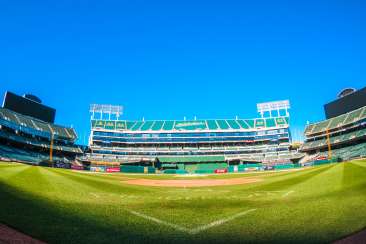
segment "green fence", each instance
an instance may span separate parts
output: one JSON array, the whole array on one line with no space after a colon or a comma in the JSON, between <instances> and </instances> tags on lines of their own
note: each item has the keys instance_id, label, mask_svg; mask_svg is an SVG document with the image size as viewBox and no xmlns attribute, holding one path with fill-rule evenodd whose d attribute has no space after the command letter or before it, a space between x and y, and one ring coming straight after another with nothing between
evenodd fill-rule
<instances>
[{"instance_id":1,"label":"green fence","mask_svg":"<svg viewBox=\"0 0 366 244\"><path fill-rule=\"evenodd\" d=\"M284 164L280 165L275 165L273 168L276 170L281 170L290 169L294 168L294 164Z\"/></svg>"},{"instance_id":2,"label":"green fence","mask_svg":"<svg viewBox=\"0 0 366 244\"><path fill-rule=\"evenodd\" d=\"M185 170L179 169L166 169L165 171L164 169L164 174L186 174L189 173Z\"/></svg>"},{"instance_id":3,"label":"green fence","mask_svg":"<svg viewBox=\"0 0 366 244\"><path fill-rule=\"evenodd\" d=\"M226 169L228 167L227 163L223 162L221 163L213 163L197 164L197 169L193 172L200 174L204 174L213 173L218 169Z\"/></svg>"},{"instance_id":4,"label":"green fence","mask_svg":"<svg viewBox=\"0 0 366 244\"><path fill-rule=\"evenodd\" d=\"M124 173L155 173L155 168L150 166L143 166L125 165L121 165L120 167L120 171Z\"/></svg>"},{"instance_id":5,"label":"green fence","mask_svg":"<svg viewBox=\"0 0 366 244\"><path fill-rule=\"evenodd\" d=\"M235 172L241 172L248 171L253 169L254 170L258 170L262 168L262 164L243 164L241 165L232 165L228 167L228 172L232 173Z\"/></svg>"},{"instance_id":6,"label":"green fence","mask_svg":"<svg viewBox=\"0 0 366 244\"><path fill-rule=\"evenodd\" d=\"M313 165L322 165L331 163L335 163L339 161L338 160L337 158L334 158L330 159L320 160L314 161Z\"/></svg>"}]
</instances>

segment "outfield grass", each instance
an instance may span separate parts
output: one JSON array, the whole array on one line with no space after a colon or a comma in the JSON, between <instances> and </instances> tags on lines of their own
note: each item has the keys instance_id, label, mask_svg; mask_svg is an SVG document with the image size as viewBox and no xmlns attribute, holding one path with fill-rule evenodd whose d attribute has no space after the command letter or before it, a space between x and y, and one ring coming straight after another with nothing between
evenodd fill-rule
<instances>
[{"instance_id":1,"label":"outfield grass","mask_svg":"<svg viewBox=\"0 0 366 244\"><path fill-rule=\"evenodd\" d=\"M366 160L315 167L300 171L271 173L222 175L202 177L194 177L199 179L216 178L258 177L263 180L256 183L243 185L189 188L175 188L151 187L128 185L123 182L128 178L168 179L188 179L169 175L157 176L114 174L88 174L66 170L37 167L17 164L0 164L0 221L25 233L50 243L73 243L170 242L180 243L187 242L196 243L200 242L221 243L225 242L280 243L326 243L341 238L366 227Z\"/></svg>"}]
</instances>

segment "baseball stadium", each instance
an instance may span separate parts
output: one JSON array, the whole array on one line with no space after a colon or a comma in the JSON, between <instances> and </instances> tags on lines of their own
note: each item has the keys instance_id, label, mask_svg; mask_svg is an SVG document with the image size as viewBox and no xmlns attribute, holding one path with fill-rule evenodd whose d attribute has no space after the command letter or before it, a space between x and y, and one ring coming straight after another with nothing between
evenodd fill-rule
<instances>
[{"instance_id":1,"label":"baseball stadium","mask_svg":"<svg viewBox=\"0 0 366 244\"><path fill-rule=\"evenodd\" d=\"M37 96L27 94L22 96L6 91L0 116L0 242L12 243L228 243L361 243L365 240L366 212L366 88L360 89L344 89L335 100L325 105L326 120L306 124L304 131L304 143L294 143L291 134L290 101L284 100L257 104L258 117L254 118L171 120L126 120L121 105L90 104L90 132L88 146L77 144L78 135L75 128L54 124L56 110L43 104Z\"/></svg>"}]
</instances>

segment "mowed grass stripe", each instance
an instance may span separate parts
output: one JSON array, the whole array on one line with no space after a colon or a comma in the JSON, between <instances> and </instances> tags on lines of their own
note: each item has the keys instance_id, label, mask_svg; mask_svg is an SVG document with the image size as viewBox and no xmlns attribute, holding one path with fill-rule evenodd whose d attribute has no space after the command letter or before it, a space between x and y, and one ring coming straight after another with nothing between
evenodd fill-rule
<instances>
[{"instance_id":1,"label":"mowed grass stripe","mask_svg":"<svg viewBox=\"0 0 366 244\"><path fill-rule=\"evenodd\" d=\"M355 164L339 164L316 167L302 171L288 172L283 175L265 176L263 182L251 185L224 186L194 189L167 189L143 187L132 187L120 184L117 173L115 178L90 174L83 174L65 170L31 167L7 181L0 168L0 220L4 222L51 243L111 243L134 242L215 243L239 242L266 243L270 242L285 243L303 242L310 243L327 243L366 226L366 211L364 207L366 203L365 167ZM192 235L182 233L173 229L158 225L128 213L128 209L187 228L195 229L235 215L251 208L258 209L249 215L242 216ZM117 196L137 196L128 202L118 201ZM94 191L100 197L90 197L86 192ZM283 195L292 190L296 191L282 198ZM274 195L267 195L259 192L272 192ZM233 194L238 198L225 198ZM74 185L72 190L66 189ZM37 191L45 191L42 195ZM256 197L247 198L251 194ZM192 198L185 198L191 194Z\"/></svg>"},{"instance_id":2,"label":"mowed grass stripe","mask_svg":"<svg viewBox=\"0 0 366 244\"><path fill-rule=\"evenodd\" d=\"M343 181L343 164L334 164L324 168L324 170L317 171L318 173L299 183L289 188L299 193L303 197L311 196L312 197L318 195L320 196L325 193L329 194L330 193L335 192L343 187L342 181Z\"/></svg>"},{"instance_id":3,"label":"mowed grass stripe","mask_svg":"<svg viewBox=\"0 0 366 244\"><path fill-rule=\"evenodd\" d=\"M317 167L310 170L297 172L292 172L291 174L287 174L279 176L274 176L270 178L266 178L268 179L262 183L258 183L258 185L248 187L248 190L255 191L265 190L268 191L284 190L288 190L290 189L296 185L309 180L314 177L328 170L335 165L326 165L328 166Z\"/></svg>"},{"instance_id":4,"label":"mowed grass stripe","mask_svg":"<svg viewBox=\"0 0 366 244\"><path fill-rule=\"evenodd\" d=\"M21 165L13 164L15 165L4 166L0 167L0 181L3 180L8 180L12 177L14 177L19 174L20 174L24 171L30 168L32 166L25 165Z\"/></svg>"},{"instance_id":5,"label":"mowed grass stripe","mask_svg":"<svg viewBox=\"0 0 366 244\"><path fill-rule=\"evenodd\" d=\"M146 193L150 192L147 188L135 186L128 186L122 185L120 181L118 180L108 178L100 177L96 178L92 175L75 174L74 172L63 170L54 170L55 173L77 182L81 184L87 185L98 191L116 193L123 193L127 192L127 193L132 191L138 193Z\"/></svg>"}]
</instances>

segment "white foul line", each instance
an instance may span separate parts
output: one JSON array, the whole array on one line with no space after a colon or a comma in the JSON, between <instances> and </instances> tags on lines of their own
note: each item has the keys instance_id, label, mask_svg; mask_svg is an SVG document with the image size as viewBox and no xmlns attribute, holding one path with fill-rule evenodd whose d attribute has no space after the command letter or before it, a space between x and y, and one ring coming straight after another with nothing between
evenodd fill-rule
<instances>
[{"instance_id":1,"label":"white foul line","mask_svg":"<svg viewBox=\"0 0 366 244\"><path fill-rule=\"evenodd\" d=\"M238 213L230 217L215 221L209 224L201 226L191 230L190 233L191 234L196 234L202 231L206 230L210 228L224 224L227 222L231 221L237 218L245 215L256 210L257 209L251 209L246 211Z\"/></svg>"},{"instance_id":2,"label":"white foul line","mask_svg":"<svg viewBox=\"0 0 366 244\"><path fill-rule=\"evenodd\" d=\"M99 198L99 195L96 194L91 192L90 194L97 198Z\"/></svg>"},{"instance_id":3,"label":"white foul line","mask_svg":"<svg viewBox=\"0 0 366 244\"><path fill-rule=\"evenodd\" d=\"M189 232L190 230L184 227L174 224L158 219L141 213L131 210L126 210L130 213L139 217L155 222L159 224L165 225L173 228L180 231L185 232Z\"/></svg>"},{"instance_id":4,"label":"white foul line","mask_svg":"<svg viewBox=\"0 0 366 244\"><path fill-rule=\"evenodd\" d=\"M126 210L130 213L134 215L154 222L160 224L171 227L172 228L178 230L182 232L185 232L192 235L198 234L198 233L213 227L221 225L233 220L237 218L245 215L256 210L257 209L251 209L236 214L230 217L218 220L208 224L200 226L194 229L190 229L171 223L152 217L132 210Z\"/></svg>"},{"instance_id":5,"label":"white foul line","mask_svg":"<svg viewBox=\"0 0 366 244\"><path fill-rule=\"evenodd\" d=\"M295 191L290 191L286 193L281 197L285 197L294 192Z\"/></svg>"}]
</instances>

